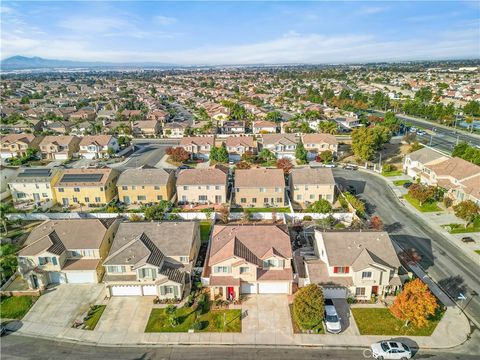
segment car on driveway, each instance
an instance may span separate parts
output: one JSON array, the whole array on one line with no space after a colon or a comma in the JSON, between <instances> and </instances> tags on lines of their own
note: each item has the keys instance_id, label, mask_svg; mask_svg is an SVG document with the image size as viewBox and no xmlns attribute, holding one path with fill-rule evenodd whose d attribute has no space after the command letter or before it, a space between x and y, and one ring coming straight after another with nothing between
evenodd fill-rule
<instances>
[{"instance_id":1,"label":"car on driveway","mask_svg":"<svg viewBox=\"0 0 480 360\"><path fill-rule=\"evenodd\" d=\"M340 333L342 330L340 319L338 316L337 312L333 303L331 300L327 299L325 305L325 317L324 315L325 326L326 330L331 333L336 334Z\"/></svg>"},{"instance_id":2,"label":"car on driveway","mask_svg":"<svg viewBox=\"0 0 480 360\"><path fill-rule=\"evenodd\" d=\"M467 243L474 243L475 241L472 237L468 236L464 237L462 237L461 240L462 242Z\"/></svg>"},{"instance_id":3,"label":"car on driveway","mask_svg":"<svg viewBox=\"0 0 480 360\"><path fill-rule=\"evenodd\" d=\"M402 185L405 189L408 189L412 184L412 182L407 182Z\"/></svg>"},{"instance_id":4,"label":"car on driveway","mask_svg":"<svg viewBox=\"0 0 480 360\"><path fill-rule=\"evenodd\" d=\"M384 360L391 359L400 359L404 360L412 358L412 353L409 347L402 343L395 341L380 341L382 342L375 343L371 345L372 354L373 358L381 360L386 359Z\"/></svg>"}]
</instances>

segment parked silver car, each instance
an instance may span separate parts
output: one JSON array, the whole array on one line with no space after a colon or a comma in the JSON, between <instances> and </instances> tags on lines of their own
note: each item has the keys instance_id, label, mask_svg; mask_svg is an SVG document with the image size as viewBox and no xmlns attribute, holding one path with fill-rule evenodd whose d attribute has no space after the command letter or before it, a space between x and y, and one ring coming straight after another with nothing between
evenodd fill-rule
<instances>
[{"instance_id":1,"label":"parked silver car","mask_svg":"<svg viewBox=\"0 0 480 360\"><path fill-rule=\"evenodd\" d=\"M404 360L412 358L412 353L409 347L402 343L394 341L380 341L382 342L375 343L371 345L372 355L375 359L383 360L384 359L399 359Z\"/></svg>"},{"instance_id":2,"label":"parked silver car","mask_svg":"<svg viewBox=\"0 0 480 360\"><path fill-rule=\"evenodd\" d=\"M340 320L337 313L334 305L327 305L329 304L325 305L325 322L326 330L331 333L336 334L340 333L342 330Z\"/></svg>"}]
</instances>

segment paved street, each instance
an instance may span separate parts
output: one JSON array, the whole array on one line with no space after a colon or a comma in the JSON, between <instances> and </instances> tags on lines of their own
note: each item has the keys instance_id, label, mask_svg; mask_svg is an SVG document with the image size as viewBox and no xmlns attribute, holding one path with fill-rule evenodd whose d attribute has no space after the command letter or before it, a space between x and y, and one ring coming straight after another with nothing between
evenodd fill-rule
<instances>
[{"instance_id":1,"label":"paved street","mask_svg":"<svg viewBox=\"0 0 480 360\"><path fill-rule=\"evenodd\" d=\"M128 168L134 168L139 167L144 165L155 166L162 158L165 154L166 148L175 146L179 144L179 140L175 140L169 139L170 140L158 139L137 139L133 142L140 149L131 155L127 161L123 163L116 167L118 169L123 171Z\"/></svg>"},{"instance_id":2,"label":"paved street","mask_svg":"<svg viewBox=\"0 0 480 360\"><path fill-rule=\"evenodd\" d=\"M441 234L431 228L419 217L404 207L387 186L385 181L376 175L360 171L353 171L338 169L334 169L334 175L337 182L344 185L348 183L355 187L359 196L367 202L367 209L370 214L378 214L385 224L385 228L398 245L404 248L416 248L422 255L421 265L432 278L446 290L452 297L457 298L459 293L466 294L467 298L464 306L469 302L465 312L478 323L480 323L480 301L479 296L471 297L472 289L480 294L480 260L476 263Z\"/></svg>"}]
</instances>

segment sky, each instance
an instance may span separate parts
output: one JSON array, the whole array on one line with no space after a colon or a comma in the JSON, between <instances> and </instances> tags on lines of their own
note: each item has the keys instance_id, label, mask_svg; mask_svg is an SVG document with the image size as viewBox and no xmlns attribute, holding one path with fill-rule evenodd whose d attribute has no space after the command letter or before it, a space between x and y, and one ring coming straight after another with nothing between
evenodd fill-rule
<instances>
[{"instance_id":1,"label":"sky","mask_svg":"<svg viewBox=\"0 0 480 360\"><path fill-rule=\"evenodd\" d=\"M152 62L172 64L199 64L213 65L232 64L353 63L358 62L480 58L480 2L456 1L421 1L326 2L276 2L272 1L254 2L170 2L112 1L108 2L90 1L32 1L3 1L0 6L1 48L1 59L16 55L35 56L52 59L115 62Z\"/></svg>"}]
</instances>

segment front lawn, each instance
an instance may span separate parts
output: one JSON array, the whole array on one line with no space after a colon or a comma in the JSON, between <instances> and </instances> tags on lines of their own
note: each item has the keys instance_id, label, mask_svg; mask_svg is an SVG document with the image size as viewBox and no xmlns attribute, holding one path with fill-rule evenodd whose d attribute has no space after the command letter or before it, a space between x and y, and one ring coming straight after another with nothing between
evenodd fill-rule
<instances>
[{"instance_id":1,"label":"front lawn","mask_svg":"<svg viewBox=\"0 0 480 360\"><path fill-rule=\"evenodd\" d=\"M400 176L403 175L403 171L401 170L396 170L387 172L382 171L382 175L386 177Z\"/></svg>"},{"instance_id":2,"label":"front lawn","mask_svg":"<svg viewBox=\"0 0 480 360\"><path fill-rule=\"evenodd\" d=\"M250 213L265 212L270 212L275 211L278 213L289 213L291 208L287 207L275 208L271 207L265 208L259 208L255 207L253 208L231 208L230 212L242 212L246 211Z\"/></svg>"},{"instance_id":3,"label":"front lawn","mask_svg":"<svg viewBox=\"0 0 480 360\"><path fill-rule=\"evenodd\" d=\"M0 319L15 319L20 320L27 313L38 297L34 296L13 296L9 297L2 297L0 301Z\"/></svg>"},{"instance_id":4,"label":"front lawn","mask_svg":"<svg viewBox=\"0 0 480 360\"><path fill-rule=\"evenodd\" d=\"M105 305L93 305L89 311L87 316L84 320L84 329L89 330L94 330L98 322L106 307Z\"/></svg>"},{"instance_id":5,"label":"front lawn","mask_svg":"<svg viewBox=\"0 0 480 360\"><path fill-rule=\"evenodd\" d=\"M476 232L480 232L480 225L472 224L472 226L466 227L463 224L453 223L451 224L441 225L444 227L449 227L450 229L449 233L451 234L468 233Z\"/></svg>"},{"instance_id":6,"label":"front lawn","mask_svg":"<svg viewBox=\"0 0 480 360\"><path fill-rule=\"evenodd\" d=\"M392 183L396 186L402 186L407 183L411 183L413 181L409 180L397 180Z\"/></svg>"},{"instance_id":7,"label":"front lawn","mask_svg":"<svg viewBox=\"0 0 480 360\"><path fill-rule=\"evenodd\" d=\"M200 224L200 229L201 241L204 242L208 242L210 233L211 226L211 222L209 221L201 221Z\"/></svg>"},{"instance_id":8,"label":"front lawn","mask_svg":"<svg viewBox=\"0 0 480 360\"><path fill-rule=\"evenodd\" d=\"M407 194L402 197L406 200L419 211L424 212L433 212L442 211L442 209L438 206L436 202L425 202L424 204L420 205L419 201L413 198L408 194Z\"/></svg>"},{"instance_id":9,"label":"front lawn","mask_svg":"<svg viewBox=\"0 0 480 360\"><path fill-rule=\"evenodd\" d=\"M387 335L391 336L395 335L410 336L430 336L433 332L443 316L443 311L439 311L428 323L425 327L419 328L412 325L404 326L405 322L396 318L390 313L389 309L383 308L351 308L355 320L358 328L361 335Z\"/></svg>"},{"instance_id":10,"label":"front lawn","mask_svg":"<svg viewBox=\"0 0 480 360\"><path fill-rule=\"evenodd\" d=\"M480 255L480 250L475 250L475 254L476 253Z\"/></svg>"},{"instance_id":11,"label":"front lawn","mask_svg":"<svg viewBox=\"0 0 480 360\"><path fill-rule=\"evenodd\" d=\"M176 326L172 326L169 320L164 308L156 308L152 309L145 331L146 332L188 332L188 330L193 328L196 314L192 307L182 307L177 309L176 315L179 317L179 324ZM195 332L241 332L241 309L235 309L233 310L210 310L203 314L199 315L198 320L203 326L202 330L195 330Z\"/></svg>"}]
</instances>

